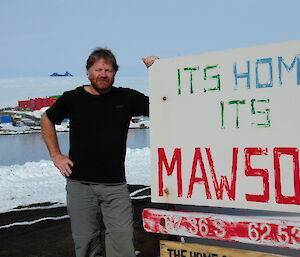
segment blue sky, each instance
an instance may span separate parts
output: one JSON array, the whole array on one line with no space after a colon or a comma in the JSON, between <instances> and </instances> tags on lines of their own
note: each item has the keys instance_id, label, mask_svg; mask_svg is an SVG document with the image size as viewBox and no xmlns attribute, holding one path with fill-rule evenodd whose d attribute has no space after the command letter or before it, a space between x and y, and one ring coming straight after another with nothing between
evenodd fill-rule
<instances>
[{"instance_id":1,"label":"blue sky","mask_svg":"<svg viewBox=\"0 0 300 257\"><path fill-rule=\"evenodd\" d=\"M294 0L191 0L187 1L167 0L116 0L112 1L94 0L1 0L0 5L0 78L47 76L53 72L63 73L67 71L77 76L82 76L86 73L84 68L86 59L90 52L97 46L109 47L115 54L120 65L119 76L125 77L140 76L147 76L147 70L141 62L141 58L148 55L157 55L161 57L170 57L216 51L300 39L299 21L300 0Z\"/></svg>"}]
</instances>

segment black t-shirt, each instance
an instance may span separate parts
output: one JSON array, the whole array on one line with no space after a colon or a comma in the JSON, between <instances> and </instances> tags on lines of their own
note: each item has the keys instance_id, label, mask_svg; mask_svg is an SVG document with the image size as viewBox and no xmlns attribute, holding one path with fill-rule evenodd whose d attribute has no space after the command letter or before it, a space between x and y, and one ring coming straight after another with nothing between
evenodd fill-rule
<instances>
[{"instance_id":1,"label":"black t-shirt","mask_svg":"<svg viewBox=\"0 0 300 257\"><path fill-rule=\"evenodd\" d=\"M72 169L72 173L69 178L75 180L94 183L115 183L126 182L124 163L125 159L127 134L131 116L149 115L149 98L138 91L126 88L119 88L113 87L109 93L101 95L93 95L89 93L82 86L73 90L65 92L46 112L49 119L53 124L60 124L63 119L68 118L70 121L70 146L69 157L74 163Z\"/></svg>"}]
</instances>

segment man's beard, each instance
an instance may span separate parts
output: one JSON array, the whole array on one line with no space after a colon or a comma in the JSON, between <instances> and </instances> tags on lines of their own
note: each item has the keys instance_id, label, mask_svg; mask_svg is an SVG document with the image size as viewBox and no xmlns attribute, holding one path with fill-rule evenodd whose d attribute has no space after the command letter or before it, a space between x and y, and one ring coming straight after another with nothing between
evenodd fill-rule
<instances>
[{"instance_id":1,"label":"man's beard","mask_svg":"<svg viewBox=\"0 0 300 257\"><path fill-rule=\"evenodd\" d=\"M105 93L109 91L110 91L111 88L113 84L113 80L111 84L108 79L96 79L94 80L90 80L91 84L91 85L94 89L95 90L100 93ZM101 85L103 82L104 84L104 86ZM99 87L99 82L100 82L100 86Z\"/></svg>"}]
</instances>

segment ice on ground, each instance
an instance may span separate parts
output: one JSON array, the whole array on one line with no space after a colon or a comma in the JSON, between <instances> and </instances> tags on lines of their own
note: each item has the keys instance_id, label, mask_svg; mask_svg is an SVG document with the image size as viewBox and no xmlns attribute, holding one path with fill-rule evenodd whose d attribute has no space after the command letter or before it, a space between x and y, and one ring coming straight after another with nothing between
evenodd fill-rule
<instances>
[{"instance_id":1,"label":"ice on ground","mask_svg":"<svg viewBox=\"0 0 300 257\"><path fill-rule=\"evenodd\" d=\"M14 126L10 123L1 123L1 129L4 130L8 131L21 132L30 130L30 127L25 125L21 127Z\"/></svg>"},{"instance_id":2,"label":"ice on ground","mask_svg":"<svg viewBox=\"0 0 300 257\"><path fill-rule=\"evenodd\" d=\"M0 212L7 212L18 206L27 206L31 204L47 202L66 204L65 193L65 187L66 181L55 167L51 161L42 160L38 162L28 162L23 165L0 166ZM127 152L125 165L126 169L126 176L128 184L135 184L150 185L150 148L136 149L129 149L128 147Z\"/></svg>"}]
</instances>

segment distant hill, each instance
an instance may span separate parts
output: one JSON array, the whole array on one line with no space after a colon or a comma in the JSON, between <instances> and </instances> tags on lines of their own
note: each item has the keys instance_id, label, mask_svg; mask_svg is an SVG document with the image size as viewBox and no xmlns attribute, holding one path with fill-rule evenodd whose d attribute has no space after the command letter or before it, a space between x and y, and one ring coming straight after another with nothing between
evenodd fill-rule
<instances>
[{"instance_id":1,"label":"distant hill","mask_svg":"<svg viewBox=\"0 0 300 257\"><path fill-rule=\"evenodd\" d=\"M74 76L68 72L65 72L65 74L53 73L49 76L59 77L64 76L62 77Z\"/></svg>"}]
</instances>

